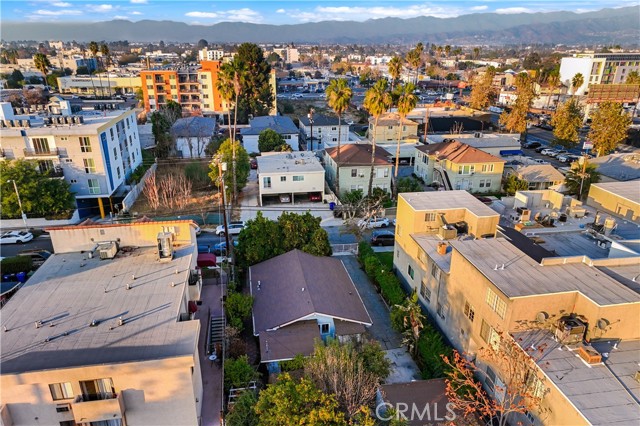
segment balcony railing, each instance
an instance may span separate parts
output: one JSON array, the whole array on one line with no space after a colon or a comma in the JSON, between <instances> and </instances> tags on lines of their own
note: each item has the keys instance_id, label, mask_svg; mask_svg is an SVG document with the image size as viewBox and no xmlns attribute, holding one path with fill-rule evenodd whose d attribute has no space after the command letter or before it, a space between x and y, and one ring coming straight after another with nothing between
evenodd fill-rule
<instances>
[{"instance_id":1,"label":"balcony railing","mask_svg":"<svg viewBox=\"0 0 640 426\"><path fill-rule=\"evenodd\" d=\"M72 405L72 410L75 422L83 424L123 418L125 410L124 401L121 394L109 393L102 393L98 394L85 394L77 396Z\"/></svg>"},{"instance_id":2,"label":"balcony railing","mask_svg":"<svg viewBox=\"0 0 640 426\"><path fill-rule=\"evenodd\" d=\"M43 173L48 175L48 177L55 178L60 178L64 177L64 173L62 168L55 168L48 170Z\"/></svg>"},{"instance_id":3,"label":"balcony railing","mask_svg":"<svg viewBox=\"0 0 640 426\"><path fill-rule=\"evenodd\" d=\"M24 156L27 157L32 157L53 156L57 156L61 155L61 153L58 148L50 148L46 150L40 149L36 150L28 149L24 148Z\"/></svg>"},{"instance_id":4,"label":"balcony railing","mask_svg":"<svg viewBox=\"0 0 640 426\"><path fill-rule=\"evenodd\" d=\"M100 392L102 393L89 394L85 394L77 395L74 402L78 403L79 402L97 401L101 400L116 399L118 395L116 393L108 392Z\"/></svg>"}]
</instances>

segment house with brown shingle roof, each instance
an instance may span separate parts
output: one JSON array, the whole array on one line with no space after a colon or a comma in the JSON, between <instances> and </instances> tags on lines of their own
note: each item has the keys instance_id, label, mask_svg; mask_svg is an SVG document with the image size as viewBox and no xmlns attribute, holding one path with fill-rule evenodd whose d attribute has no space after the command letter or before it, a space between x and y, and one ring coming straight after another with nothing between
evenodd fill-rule
<instances>
[{"instance_id":1,"label":"house with brown shingle roof","mask_svg":"<svg viewBox=\"0 0 640 426\"><path fill-rule=\"evenodd\" d=\"M254 335L259 338L261 363L266 363L270 373L279 372L279 362L292 359L299 354L306 356L312 355L316 339L336 338L342 341L359 338L372 323L371 319L342 261L334 257L319 257L297 250L293 250L250 267L248 274L251 294L254 299L252 313Z\"/></svg>"},{"instance_id":2,"label":"house with brown shingle roof","mask_svg":"<svg viewBox=\"0 0 640 426\"><path fill-rule=\"evenodd\" d=\"M337 147L326 148L324 158L325 176L330 186L335 190L337 171L340 167L340 196L349 191L361 190L366 194L368 189L371 167L372 145L368 144L350 144L341 146L339 158ZM392 166L389 152L378 146L375 152L373 187L382 189L391 192Z\"/></svg>"},{"instance_id":3,"label":"house with brown shingle roof","mask_svg":"<svg viewBox=\"0 0 640 426\"><path fill-rule=\"evenodd\" d=\"M563 183L565 179L563 174L561 173L551 165L547 164L548 165L531 165L521 166L515 169L513 173L518 179L528 181L530 191L531 190L558 189Z\"/></svg>"},{"instance_id":4,"label":"house with brown shingle roof","mask_svg":"<svg viewBox=\"0 0 640 426\"><path fill-rule=\"evenodd\" d=\"M500 192L501 182L505 161L495 156L456 140L426 145L417 145L414 166L414 173L421 178L428 184L436 182L447 189L464 190L474 193L485 193Z\"/></svg>"}]
</instances>

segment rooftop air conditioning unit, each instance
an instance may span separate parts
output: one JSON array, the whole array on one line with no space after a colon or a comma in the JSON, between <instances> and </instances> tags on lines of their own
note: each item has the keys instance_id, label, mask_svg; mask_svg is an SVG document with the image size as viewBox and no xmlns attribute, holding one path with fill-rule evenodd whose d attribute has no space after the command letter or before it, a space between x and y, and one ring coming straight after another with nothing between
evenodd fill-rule
<instances>
[{"instance_id":1,"label":"rooftop air conditioning unit","mask_svg":"<svg viewBox=\"0 0 640 426\"><path fill-rule=\"evenodd\" d=\"M118 247L116 242L112 241L112 242L98 244L98 248L99 254L101 260L112 259L115 257L118 251Z\"/></svg>"},{"instance_id":2,"label":"rooftop air conditioning unit","mask_svg":"<svg viewBox=\"0 0 640 426\"><path fill-rule=\"evenodd\" d=\"M564 316L559 321L555 333L555 337L560 343L569 345L573 344L577 344L582 341L586 331L586 326L584 322L578 318L573 316Z\"/></svg>"}]
</instances>

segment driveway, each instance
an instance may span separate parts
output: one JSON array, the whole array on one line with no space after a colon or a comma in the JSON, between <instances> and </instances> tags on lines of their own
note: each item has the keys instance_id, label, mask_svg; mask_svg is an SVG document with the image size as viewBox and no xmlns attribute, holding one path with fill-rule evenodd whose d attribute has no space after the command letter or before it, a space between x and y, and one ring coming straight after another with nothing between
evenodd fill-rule
<instances>
[{"instance_id":1,"label":"driveway","mask_svg":"<svg viewBox=\"0 0 640 426\"><path fill-rule=\"evenodd\" d=\"M370 316L372 321L372 326L368 328L368 332L373 339L378 340L384 350L395 349L401 347L402 336L391 327L389 311L384 302L369 279L361 268L355 256L340 256L355 286L359 293Z\"/></svg>"}]
</instances>

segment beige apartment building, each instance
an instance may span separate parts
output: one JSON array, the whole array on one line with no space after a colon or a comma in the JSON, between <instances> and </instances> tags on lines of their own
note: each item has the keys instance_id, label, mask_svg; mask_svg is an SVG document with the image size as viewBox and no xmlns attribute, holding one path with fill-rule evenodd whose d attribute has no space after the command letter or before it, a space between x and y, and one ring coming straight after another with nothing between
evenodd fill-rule
<instances>
[{"instance_id":1,"label":"beige apartment building","mask_svg":"<svg viewBox=\"0 0 640 426\"><path fill-rule=\"evenodd\" d=\"M390 141L397 142L400 135L400 141L414 143L418 141L417 133L418 123L407 118L401 119L398 113L388 113L383 115L378 119L377 126L375 117L369 117L369 126L368 135L369 139L375 138L376 143L384 143Z\"/></svg>"},{"instance_id":2,"label":"beige apartment building","mask_svg":"<svg viewBox=\"0 0 640 426\"><path fill-rule=\"evenodd\" d=\"M464 191L399 194L394 265L406 287L417 291L421 303L456 348L475 358L479 348L497 344L497 339L516 336L523 339L522 347L550 348L538 367L545 378L544 387L548 389L539 411L511 420L531 425L631 424L640 416L639 387L634 382L640 346L640 295L635 281L640 269L640 257L592 260L584 256L543 258L539 263L505 238L495 238L499 215ZM486 389L493 393L502 373L499 368L478 358L478 364L494 382L485 381Z\"/></svg>"},{"instance_id":3,"label":"beige apartment building","mask_svg":"<svg viewBox=\"0 0 640 426\"><path fill-rule=\"evenodd\" d=\"M349 144L341 147L339 157L337 147L325 148L324 163L327 181L335 190L337 179L337 170L340 169L340 197L349 191L361 190L365 194L367 193L371 172L371 164L372 146L368 144ZM379 188L391 193L392 165L389 161L390 153L380 147L376 147L374 166L373 188Z\"/></svg>"},{"instance_id":4,"label":"beige apartment building","mask_svg":"<svg viewBox=\"0 0 640 426\"><path fill-rule=\"evenodd\" d=\"M200 321L194 319L203 284L196 267L197 249L194 225L190 220L109 225L105 224L49 229L55 252L2 309L4 331L0 344L2 355L0 360L2 397L0 413L4 426L35 425L125 426L144 425L199 425L202 410L203 393L198 344Z\"/></svg>"}]
</instances>

